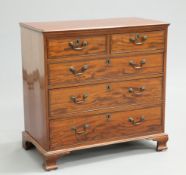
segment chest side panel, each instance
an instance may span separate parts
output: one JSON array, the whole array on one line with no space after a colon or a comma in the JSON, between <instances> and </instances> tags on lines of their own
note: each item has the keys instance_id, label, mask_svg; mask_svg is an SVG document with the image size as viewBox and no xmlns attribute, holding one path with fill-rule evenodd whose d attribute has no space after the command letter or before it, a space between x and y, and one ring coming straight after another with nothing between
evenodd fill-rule
<instances>
[{"instance_id":1,"label":"chest side panel","mask_svg":"<svg viewBox=\"0 0 186 175\"><path fill-rule=\"evenodd\" d=\"M25 28L21 28L21 38L22 52L23 80L24 102L25 129L40 145L46 149L48 149L48 143L47 120L47 113L46 104L47 106L46 96L47 90L45 86L45 71L44 50L43 37L42 33L36 32Z\"/></svg>"}]
</instances>

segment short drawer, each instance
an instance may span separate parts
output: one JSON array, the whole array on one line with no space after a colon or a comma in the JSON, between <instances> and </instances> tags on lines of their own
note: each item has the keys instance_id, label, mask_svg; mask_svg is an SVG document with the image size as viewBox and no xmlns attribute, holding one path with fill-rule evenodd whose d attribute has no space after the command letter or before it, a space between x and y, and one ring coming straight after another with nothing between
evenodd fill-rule
<instances>
[{"instance_id":1,"label":"short drawer","mask_svg":"<svg viewBox=\"0 0 186 175\"><path fill-rule=\"evenodd\" d=\"M149 108L131 111L109 113L86 117L82 117L78 113L76 118L71 118L63 120L59 119L53 120L50 121L50 148L53 150L66 147L68 148L72 145L83 145L103 142L106 140L112 140L120 138L126 139L127 138L146 135L161 132L161 107L152 107L154 108Z\"/></svg>"},{"instance_id":2,"label":"short drawer","mask_svg":"<svg viewBox=\"0 0 186 175\"><path fill-rule=\"evenodd\" d=\"M159 50L164 49L164 31L156 31L154 32L132 33L120 34L116 34L112 35L112 45L111 52L113 53L132 52L136 51L139 52L144 51Z\"/></svg>"},{"instance_id":3,"label":"short drawer","mask_svg":"<svg viewBox=\"0 0 186 175\"><path fill-rule=\"evenodd\" d=\"M102 54L106 52L106 37L104 36L85 37L83 37L65 38L58 36L60 37L52 38L48 38L47 41L48 54L48 58L53 58L66 56L81 55L98 54Z\"/></svg>"},{"instance_id":4,"label":"short drawer","mask_svg":"<svg viewBox=\"0 0 186 175\"><path fill-rule=\"evenodd\" d=\"M132 76L144 74L157 73L162 73L163 67L163 54L152 54L148 55L141 55L125 57L107 58L102 58L95 60L91 60L77 62L61 63L56 63L50 64L48 65L49 79L49 83L50 85L71 84L76 84L90 81L106 79L113 79L118 78L124 76Z\"/></svg>"},{"instance_id":5,"label":"short drawer","mask_svg":"<svg viewBox=\"0 0 186 175\"><path fill-rule=\"evenodd\" d=\"M62 88L49 90L49 111L50 117L63 117L64 114L76 113L80 113L88 111L92 111L101 109L114 107L123 105L123 109L130 109L131 107L138 106L145 107L150 105L161 104L162 82L162 78L152 78L150 79L144 79L128 81L119 82L115 82L100 84L80 86L76 87L66 88Z\"/></svg>"}]
</instances>

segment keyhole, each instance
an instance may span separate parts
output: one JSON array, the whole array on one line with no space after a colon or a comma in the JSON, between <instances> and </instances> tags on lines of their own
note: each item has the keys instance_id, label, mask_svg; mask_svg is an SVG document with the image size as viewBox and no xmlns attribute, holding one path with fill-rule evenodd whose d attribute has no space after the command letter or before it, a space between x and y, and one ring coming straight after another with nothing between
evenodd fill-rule
<instances>
[{"instance_id":1,"label":"keyhole","mask_svg":"<svg viewBox=\"0 0 186 175\"><path fill-rule=\"evenodd\" d=\"M111 119L111 114L106 114L106 117L107 121Z\"/></svg>"},{"instance_id":2,"label":"keyhole","mask_svg":"<svg viewBox=\"0 0 186 175\"><path fill-rule=\"evenodd\" d=\"M77 38L76 43L79 44L80 42L79 38L78 40Z\"/></svg>"},{"instance_id":3,"label":"keyhole","mask_svg":"<svg viewBox=\"0 0 186 175\"><path fill-rule=\"evenodd\" d=\"M136 35L136 39L139 39L140 38L140 34L137 33Z\"/></svg>"},{"instance_id":4,"label":"keyhole","mask_svg":"<svg viewBox=\"0 0 186 175\"><path fill-rule=\"evenodd\" d=\"M106 88L107 90L111 90L111 88L112 90L111 85L107 85Z\"/></svg>"},{"instance_id":5,"label":"keyhole","mask_svg":"<svg viewBox=\"0 0 186 175\"><path fill-rule=\"evenodd\" d=\"M107 58L106 63L107 64L109 65L111 63L109 58Z\"/></svg>"}]
</instances>

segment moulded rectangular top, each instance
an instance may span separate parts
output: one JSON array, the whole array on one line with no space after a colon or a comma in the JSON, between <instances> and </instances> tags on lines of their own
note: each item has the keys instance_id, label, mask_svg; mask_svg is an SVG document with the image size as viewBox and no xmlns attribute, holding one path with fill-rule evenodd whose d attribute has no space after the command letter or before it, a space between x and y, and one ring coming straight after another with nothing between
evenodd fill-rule
<instances>
[{"instance_id":1,"label":"moulded rectangular top","mask_svg":"<svg viewBox=\"0 0 186 175\"><path fill-rule=\"evenodd\" d=\"M145 26L164 25L169 25L168 23L160 21L147 19L132 17L128 17L126 18L115 18L105 19L85 20L79 20L63 21L43 22L28 22L20 23L20 26L32 29L33 30L39 31L42 32L49 32L68 31L79 30L98 29L117 28L134 27Z\"/></svg>"}]
</instances>

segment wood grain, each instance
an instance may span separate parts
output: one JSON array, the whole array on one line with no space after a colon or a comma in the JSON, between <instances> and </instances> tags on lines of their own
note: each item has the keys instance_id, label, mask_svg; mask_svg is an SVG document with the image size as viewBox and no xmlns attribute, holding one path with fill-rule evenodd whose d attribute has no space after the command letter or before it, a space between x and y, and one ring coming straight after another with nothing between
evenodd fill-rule
<instances>
[{"instance_id":1,"label":"wood grain","mask_svg":"<svg viewBox=\"0 0 186 175\"><path fill-rule=\"evenodd\" d=\"M29 133L25 132L23 132L24 137L23 138L25 139L24 142L28 142L34 145L41 154L43 156L44 162L44 169L48 171L48 170L52 170L57 168L56 161L57 161L56 158L68 154L72 151L80 150L85 149L96 147L101 147L109 145L114 144L132 141L148 139L146 140L152 140L157 141L154 139L159 138L166 138L167 136L167 134L161 132L153 134L150 134L146 133L145 135L141 136L135 136L127 138L118 138L106 139L102 141L98 142L91 143L83 145L72 145L67 148L62 148L48 151L42 148L34 138L29 135ZM49 164L46 164L46 159L50 159L51 163L49 161Z\"/></svg>"},{"instance_id":2,"label":"wood grain","mask_svg":"<svg viewBox=\"0 0 186 175\"><path fill-rule=\"evenodd\" d=\"M112 28L110 29L122 28L146 26L150 26L150 27L158 25L168 25L168 23L160 21L155 20L145 19L132 17L128 17L126 18L120 18L102 19L82 20L62 21L42 22L28 22L20 23L20 25L30 29L35 30L42 32L48 32L53 33L51 32L70 31L81 30L85 30L94 29L92 30L101 29L107 29Z\"/></svg>"},{"instance_id":3,"label":"wood grain","mask_svg":"<svg viewBox=\"0 0 186 175\"><path fill-rule=\"evenodd\" d=\"M49 91L49 99L50 97L49 109L50 117L63 117L63 114L71 113L75 112L80 113L83 111L90 111L103 108L108 108L114 106L122 105L125 106L125 109L130 108L131 105L143 105L145 106L159 104L161 103L161 94L162 89L161 85L162 81L162 78L153 78L151 79L144 79L129 81L119 82L104 84L97 84L90 86L83 86L67 88L54 89ZM129 93L129 88L137 88L145 86L145 90L140 95L136 95L133 93ZM71 99L71 96L76 96L78 100L82 100L84 94L88 94L87 99L83 103L79 104L74 103ZM110 87L109 91L107 88L108 84Z\"/></svg>"},{"instance_id":4,"label":"wood grain","mask_svg":"<svg viewBox=\"0 0 186 175\"><path fill-rule=\"evenodd\" d=\"M74 85L80 83L94 81L101 80L105 79L112 80L117 77L128 76L142 75L147 74L162 73L163 69L163 55L161 54L152 54L148 55L141 55L125 57L124 56L120 57L112 57L98 58L95 60L91 60L75 62L59 63L48 64L49 80L49 85L59 85L70 84ZM73 66L75 68L77 72L82 72L81 70L84 65L88 65L88 70L84 71L82 75L76 75L72 73L69 69ZM145 60L146 63L144 65L143 64L141 69L136 69L132 66L129 64L131 60L132 61L139 66L142 60ZM107 63L109 60L109 64Z\"/></svg>"},{"instance_id":5,"label":"wood grain","mask_svg":"<svg viewBox=\"0 0 186 175\"><path fill-rule=\"evenodd\" d=\"M25 127L25 131L29 132L29 134L33 136L39 143L42 146L46 149L48 149L48 141L47 122L48 122L46 105L47 103L45 96L45 92L47 91L47 87L45 85L45 72L44 49L43 38L42 34L34 31L29 30L25 28L21 28L21 36L22 54L23 76L23 80L24 102L24 111Z\"/></svg>"},{"instance_id":6,"label":"wood grain","mask_svg":"<svg viewBox=\"0 0 186 175\"><path fill-rule=\"evenodd\" d=\"M168 135L164 133L165 117L165 91L166 69L167 41L167 33L168 23L157 21L135 18L121 18L117 19L106 19L102 20L82 21L46 22L32 23L21 23L23 70L24 108L25 118L25 129L22 140L23 147L27 150L36 147L43 156L43 167L47 170L57 169L56 162L58 158L73 151L78 150L135 140L148 139L157 141L157 150L160 151L167 148ZM88 45L79 50L75 50L69 43L78 40L81 42L86 41ZM129 39L134 37L140 35L137 41L142 42L137 44ZM83 65L88 65L88 68L80 75L75 75L75 73L81 73ZM73 73L69 71L69 67L74 67L76 71ZM140 65L141 60L145 60L145 64ZM142 39L145 34L148 39ZM133 67L129 62L133 61ZM109 58L110 62L106 62Z\"/></svg>"},{"instance_id":7,"label":"wood grain","mask_svg":"<svg viewBox=\"0 0 186 175\"><path fill-rule=\"evenodd\" d=\"M81 115L77 115L74 119L59 120L50 120L50 134L51 144L50 148L53 150L63 148L67 148L72 145L85 145L90 143L88 142L94 143L92 142L100 143L98 142L108 138L111 140L116 137L126 138L143 135L143 134L161 132L161 107L150 108L130 111L124 112L110 113L111 118L107 119L107 114L103 114L95 116L89 117L81 117ZM129 117L133 117L137 122L142 115L146 119L138 125L134 126L128 121ZM80 134L75 133L71 128L77 128L78 132L84 131L84 124L89 125L86 133Z\"/></svg>"},{"instance_id":8,"label":"wood grain","mask_svg":"<svg viewBox=\"0 0 186 175\"><path fill-rule=\"evenodd\" d=\"M72 38L64 38L59 36L55 38L48 38L48 58L62 57L64 56L81 55L96 54L105 53L106 51L106 37L104 36L100 36L86 37L80 36L82 35ZM78 39L82 42L84 41L88 43L88 45L81 50L76 50L72 49L69 45L70 42L73 42L77 40Z\"/></svg>"},{"instance_id":9,"label":"wood grain","mask_svg":"<svg viewBox=\"0 0 186 175\"><path fill-rule=\"evenodd\" d=\"M167 149L167 147L168 135L166 134L162 136L153 137L153 140L156 141L157 141L157 146L156 150L159 151L163 151Z\"/></svg>"},{"instance_id":10,"label":"wood grain","mask_svg":"<svg viewBox=\"0 0 186 175\"><path fill-rule=\"evenodd\" d=\"M162 112L162 116L163 130L164 133L165 129L165 113L166 97L166 78L167 62L167 47L168 33L168 29L166 29L165 32L165 36L164 41L165 39L164 44L165 45L164 48L165 48L164 51L164 56L163 63L164 67L163 69L164 73L163 71L164 74L162 84L162 93L163 91L162 96L164 98L162 98L164 102L162 105L162 110L163 108Z\"/></svg>"},{"instance_id":11,"label":"wood grain","mask_svg":"<svg viewBox=\"0 0 186 175\"><path fill-rule=\"evenodd\" d=\"M118 53L139 51L156 50L160 49L158 50L164 49L164 31L146 32L139 32L140 36L147 36L147 40L144 41L144 44L139 45L133 44L135 43L130 42L130 38L134 38L137 32L139 31L136 31L136 33L118 34L116 34L112 35L112 53Z\"/></svg>"}]
</instances>

